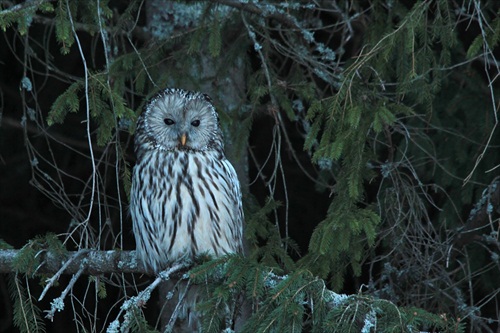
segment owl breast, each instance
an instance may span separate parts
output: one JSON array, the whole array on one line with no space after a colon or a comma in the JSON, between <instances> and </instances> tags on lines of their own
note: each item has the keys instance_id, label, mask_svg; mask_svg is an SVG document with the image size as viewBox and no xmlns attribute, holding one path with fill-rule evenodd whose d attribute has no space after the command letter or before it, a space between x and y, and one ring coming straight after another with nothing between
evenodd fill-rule
<instances>
[{"instance_id":1,"label":"owl breast","mask_svg":"<svg viewBox=\"0 0 500 333\"><path fill-rule=\"evenodd\" d=\"M158 149L147 151L134 167L132 183L130 210L132 217L138 257L149 270L159 272L173 262L183 258L189 258L204 253L216 256L242 251L242 222L243 218L239 185L234 169L223 155L215 151L208 151L193 153L189 151L166 151Z\"/></svg>"}]
</instances>

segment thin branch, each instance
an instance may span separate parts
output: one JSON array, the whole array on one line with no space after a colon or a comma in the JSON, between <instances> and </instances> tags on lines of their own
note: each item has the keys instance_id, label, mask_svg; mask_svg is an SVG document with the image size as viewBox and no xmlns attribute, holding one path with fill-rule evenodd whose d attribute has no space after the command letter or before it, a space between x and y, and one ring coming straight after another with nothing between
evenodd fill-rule
<instances>
[{"instance_id":1,"label":"thin branch","mask_svg":"<svg viewBox=\"0 0 500 333\"><path fill-rule=\"evenodd\" d=\"M45 287L38 300L39 301L41 301L44 297L47 292L52 286L66 270L71 264L72 262L80 256L86 253L88 251L83 250L77 252L67 260L57 272L51 278L46 281L47 283ZM82 263L81 267L83 265L83 261Z\"/></svg>"},{"instance_id":2,"label":"thin branch","mask_svg":"<svg viewBox=\"0 0 500 333\"><path fill-rule=\"evenodd\" d=\"M92 165L92 174L91 178L92 182L92 190L91 194L90 203L87 216L85 222L89 221L92 213L96 191L98 191L96 182L97 170L94 154L92 149L93 145L91 138L91 132L90 125L91 123L90 108L89 85L88 87L89 77L88 79L89 72L86 59L83 48L75 28L74 26L73 15L70 9L69 3L66 4L69 19L71 23L72 30L79 52L84 69L85 95L85 107L87 120L86 122L87 136Z\"/></svg>"},{"instance_id":3,"label":"thin branch","mask_svg":"<svg viewBox=\"0 0 500 333\"><path fill-rule=\"evenodd\" d=\"M64 301L67 296L79 278L82 274L85 268L85 261L83 261L79 269L72 277L70 281L62 293L61 296L55 299L51 302L51 310L46 311L47 313L48 314L44 317L51 320L52 322L55 312L63 311L64 307Z\"/></svg>"}]
</instances>

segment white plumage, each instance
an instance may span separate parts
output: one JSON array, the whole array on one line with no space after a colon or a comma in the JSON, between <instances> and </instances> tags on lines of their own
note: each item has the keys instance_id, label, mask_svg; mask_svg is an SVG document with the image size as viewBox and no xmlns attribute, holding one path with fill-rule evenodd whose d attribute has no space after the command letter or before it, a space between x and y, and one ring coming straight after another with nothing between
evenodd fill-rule
<instances>
[{"instance_id":1,"label":"white plumage","mask_svg":"<svg viewBox=\"0 0 500 333\"><path fill-rule=\"evenodd\" d=\"M146 107L139 119L136 132L135 143L137 162L133 172L130 209L132 219L138 258L149 270L156 273L168 267L171 263L184 257L191 258L196 255L206 253L216 256L242 251L242 239L243 217L240 186L234 168L224 156L222 134L218 121L217 113L206 95L177 89L167 89L156 96Z\"/></svg>"}]
</instances>

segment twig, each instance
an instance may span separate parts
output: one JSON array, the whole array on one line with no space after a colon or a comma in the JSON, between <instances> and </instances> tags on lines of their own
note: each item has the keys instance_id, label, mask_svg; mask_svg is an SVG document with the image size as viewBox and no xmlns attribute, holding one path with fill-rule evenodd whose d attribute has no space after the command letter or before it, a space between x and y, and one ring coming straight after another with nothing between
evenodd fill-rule
<instances>
[{"instance_id":1,"label":"twig","mask_svg":"<svg viewBox=\"0 0 500 333\"><path fill-rule=\"evenodd\" d=\"M64 300L80 276L81 276L85 269L86 262L84 261L83 261L81 266L77 273L73 275L72 279L70 281L62 293L61 296L55 299L51 302L51 310L46 311L47 313L48 314L44 317L51 320L52 321L55 313L56 311L58 312L63 310L64 308Z\"/></svg>"},{"instance_id":2,"label":"twig","mask_svg":"<svg viewBox=\"0 0 500 333\"><path fill-rule=\"evenodd\" d=\"M47 283L38 300L39 302L43 299L47 292L52 286L59 278L75 259L76 259L80 256L88 253L88 250L83 250L77 252L72 255L56 273L51 278L46 280Z\"/></svg>"},{"instance_id":3,"label":"twig","mask_svg":"<svg viewBox=\"0 0 500 333\"><path fill-rule=\"evenodd\" d=\"M89 221L93 209L94 201L96 190L96 179L97 173L95 159L93 151L93 144L91 138L91 131L90 127L91 121L90 111L89 90L89 79L88 77L89 73L86 60L81 43L75 28L72 14L70 8L68 1L66 4L69 20L70 20L73 34L78 47L84 69L85 95L85 107L87 120L86 121L86 126L89 149L90 154L92 163L92 173L91 177L92 181L92 189L88 212L87 217L85 221Z\"/></svg>"},{"instance_id":4,"label":"twig","mask_svg":"<svg viewBox=\"0 0 500 333\"><path fill-rule=\"evenodd\" d=\"M494 78L493 80L490 76L489 66L488 62L484 62L484 72L487 78L489 83L488 87L490 91L490 95L492 104L493 114L495 122L489 136L486 144L483 150L479 155L476 160L473 168L463 182L463 187L469 182L489 147L491 142L494 137L495 132L499 123L498 114L498 109L493 84ZM475 10L477 13L477 21L481 31L481 35L483 40L483 53L485 59L487 59L487 55L491 55L494 60L496 60L495 56L489 46L487 39L485 28L483 24L483 16L481 8L481 2L476 0L474 3ZM497 60L492 63L496 69L498 74L500 70Z\"/></svg>"},{"instance_id":5,"label":"twig","mask_svg":"<svg viewBox=\"0 0 500 333\"><path fill-rule=\"evenodd\" d=\"M169 280L171 275L180 271L190 266L192 262L181 262L174 265L168 269L164 271L160 272L153 282L145 289L140 292L137 296L134 296L124 302L116 318L108 327L108 331L119 331L116 329L121 328L120 332L123 331L127 331L128 327L127 319L120 325L119 317L124 313L125 320L127 317L127 315L131 310L141 308L145 305L150 298L152 293L158 286L161 282Z\"/></svg>"}]
</instances>

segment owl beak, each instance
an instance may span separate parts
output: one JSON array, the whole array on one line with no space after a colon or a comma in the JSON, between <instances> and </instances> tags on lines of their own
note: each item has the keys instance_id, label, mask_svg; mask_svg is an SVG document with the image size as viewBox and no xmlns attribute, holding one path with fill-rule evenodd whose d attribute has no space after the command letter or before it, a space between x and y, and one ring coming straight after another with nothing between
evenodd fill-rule
<instances>
[{"instance_id":1,"label":"owl beak","mask_svg":"<svg viewBox=\"0 0 500 333\"><path fill-rule=\"evenodd\" d=\"M181 146L185 146L186 144L187 139L187 135L188 134L184 133L180 136L180 140Z\"/></svg>"}]
</instances>

